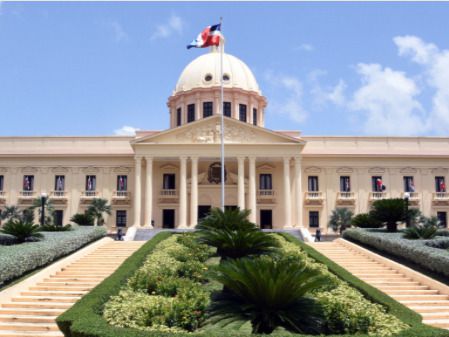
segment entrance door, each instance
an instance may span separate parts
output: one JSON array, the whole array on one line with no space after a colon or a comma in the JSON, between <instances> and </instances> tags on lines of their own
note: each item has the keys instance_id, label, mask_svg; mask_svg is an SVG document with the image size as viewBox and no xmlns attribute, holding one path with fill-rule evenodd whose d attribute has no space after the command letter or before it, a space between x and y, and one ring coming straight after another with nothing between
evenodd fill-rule
<instances>
[{"instance_id":1,"label":"entrance door","mask_svg":"<svg viewBox=\"0 0 449 337\"><path fill-rule=\"evenodd\" d=\"M260 223L261 229L272 229L272 210L260 210Z\"/></svg>"},{"instance_id":2,"label":"entrance door","mask_svg":"<svg viewBox=\"0 0 449 337\"><path fill-rule=\"evenodd\" d=\"M209 214L210 210L211 210L211 206L209 205L199 205L198 208L198 222Z\"/></svg>"},{"instance_id":3,"label":"entrance door","mask_svg":"<svg viewBox=\"0 0 449 337\"><path fill-rule=\"evenodd\" d=\"M162 224L162 228L175 228L175 210L173 209L163 209L163 215Z\"/></svg>"},{"instance_id":4,"label":"entrance door","mask_svg":"<svg viewBox=\"0 0 449 337\"><path fill-rule=\"evenodd\" d=\"M55 210L54 213L54 225L57 226L63 226L63 210Z\"/></svg>"}]
</instances>

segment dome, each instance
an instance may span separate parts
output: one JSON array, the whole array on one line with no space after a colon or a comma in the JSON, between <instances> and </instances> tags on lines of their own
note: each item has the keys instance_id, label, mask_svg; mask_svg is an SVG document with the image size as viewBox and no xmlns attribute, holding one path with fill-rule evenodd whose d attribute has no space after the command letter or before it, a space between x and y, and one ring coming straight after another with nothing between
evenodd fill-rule
<instances>
[{"instance_id":1,"label":"dome","mask_svg":"<svg viewBox=\"0 0 449 337\"><path fill-rule=\"evenodd\" d=\"M210 52L198 57L185 67L177 83L174 94L184 91L188 91L197 88L207 88L220 86L220 53L215 49ZM249 68L244 62L232 55L224 53L223 58L223 75L225 88L239 88L243 90L256 92L261 94L258 84L253 74Z\"/></svg>"}]
</instances>

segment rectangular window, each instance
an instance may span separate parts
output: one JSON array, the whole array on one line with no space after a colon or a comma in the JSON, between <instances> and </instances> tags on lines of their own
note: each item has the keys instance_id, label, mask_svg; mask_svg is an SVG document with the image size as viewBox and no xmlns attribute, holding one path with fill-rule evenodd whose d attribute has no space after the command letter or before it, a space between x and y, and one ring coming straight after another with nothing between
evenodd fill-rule
<instances>
[{"instance_id":1,"label":"rectangular window","mask_svg":"<svg viewBox=\"0 0 449 337\"><path fill-rule=\"evenodd\" d=\"M437 217L439 221L439 226L445 228L447 227L447 212L441 211L439 212L437 212Z\"/></svg>"},{"instance_id":2,"label":"rectangular window","mask_svg":"<svg viewBox=\"0 0 449 337\"><path fill-rule=\"evenodd\" d=\"M117 191L127 191L127 175L118 175L117 178Z\"/></svg>"},{"instance_id":3,"label":"rectangular window","mask_svg":"<svg viewBox=\"0 0 449 337\"><path fill-rule=\"evenodd\" d=\"M239 120L245 122L247 121L247 106L244 104L239 104Z\"/></svg>"},{"instance_id":4,"label":"rectangular window","mask_svg":"<svg viewBox=\"0 0 449 337\"><path fill-rule=\"evenodd\" d=\"M96 191L96 176L94 175L87 175L86 177L86 181L85 190L88 191Z\"/></svg>"},{"instance_id":5,"label":"rectangular window","mask_svg":"<svg viewBox=\"0 0 449 337\"><path fill-rule=\"evenodd\" d=\"M23 191L34 191L34 176L32 175L25 175L23 179Z\"/></svg>"},{"instance_id":6,"label":"rectangular window","mask_svg":"<svg viewBox=\"0 0 449 337\"><path fill-rule=\"evenodd\" d=\"M445 177L441 176L437 176L436 178L435 176L435 191L438 192L446 192Z\"/></svg>"},{"instance_id":7,"label":"rectangular window","mask_svg":"<svg viewBox=\"0 0 449 337\"><path fill-rule=\"evenodd\" d=\"M116 213L116 227L126 227L127 225L127 214L126 210L117 210Z\"/></svg>"},{"instance_id":8,"label":"rectangular window","mask_svg":"<svg viewBox=\"0 0 449 337\"><path fill-rule=\"evenodd\" d=\"M55 210L53 213L53 221L55 226L59 226L62 227L63 225L63 210Z\"/></svg>"},{"instance_id":9,"label":"rectangular window","mask_svg":"<svg viewBox=\"0 0 449 337\"><path fill-rule=\"evenodd\" d=\"M224 116L231 117L232 117L231 102L224 102L223 105L223 110Z\"/></svg>"},{"instance_id":10,"label":"rectangular window","mask_svg":"<svg viewBox=\"0 0 449 337\"><path fill-rule=\"evenodd\" d=\"M272 175L270 174L260 174L259 179L260 177L259 185L259 189L262 190L272 190Z\"/></svg>"},{"instance_id":11,"label":"rectangular window","mask_svg":"<svg viewBox=\"0 0 449 337\"><path fill-rule=\"evenodd\" d=\"M65 176L63 175L56 175L55 177L55 181L54 190L57 191L61 192L65 190Z\"/></svg>"},{"instance_id":12,"label":"rectangular window","mask_svg":"<svg viewBox=\"0 0 449 337\"><path fill-rule=\"evenodd\" d=\"M404 192L415 192L414 177L412 176L405 176L403 177L404 187Z\"/></svg>"},{"instance_id":13,"label":"rectangular window","mask_svg":"<svg viewBox=\"0 0 449 337\"><path fill-rule=\"evenodd\" d=\"M4 189L4 176L2 175L0 175L0 191L3 191Z\"/></svg>"},{"instance_id":14,"label":"rectangular window","mask_svg":"<svg viewBox=\"0 0 449 337\"><path fill-rule=\"evenodd\" d=\"M163 189L166 190L172 190L176 189L175 184L175 174L171 174L164 174L163 177Z\"/></svg>"},{"instance_id":15,"label":"rectangular window","mask_svg":"<svg viewBox=\"0 0 449 337\"><path fill-rule=\"evenodd\" d=\"M213 102L203 102L203 118L205 118L213 115Z\"/></svg>"},{"instance_id":16,"label":"rectangular window","mask_svg":"<svg viewBox=\"0 0 449 337\"><path fill-rule=\"evenodd\" d=\"M348 176L341 176L340 179L340 192L350 192L351 190L350 181L350 177Z\"/></svg>"},{"instance_id":17,"label":"rectangular window","mask_svg":"<svg viewBox=\"0 0 449 337\"><path fill-rule=\"evenodd\" d=\"M195 121L195 104L189 104L187 107L187 122L189 123Z\"/></svg>"},{"instance_id":18,"label":"rectangular window","mask_svg":"<svg viewBox=\"0 0 449 337\"><path fill-rule=\"evenodd\" d=\"M317 211L310 211L309 214L309 227L314 228L318 228L319 226L319 212Z\"/></svg>"},{"instance_id":19,"label":"rectangular window","mask_svg":"<svg viewBox=\"0 0 449 337\"><path fill-rule=\"evenodd\" d=\"M182 112L181 108L178 108L176 112L176 125L179 126L181 125L182 121Z\"/></svg>"},{"instance_id":20,"label":"rectangular window","mask_svg":"<svg viewBox=\"0 0 449 337\"><path fill-rule=\"evenodd\" d=\"M308 191L311 192L317 192L319 191L318 176L309 176L308 179Z\"/></svg>"},{"instance_id":21,"label":"rectangular window","mask_svg":"<svg viewBox=\"0 0 449 337\"><path fill-rule=\"evenodd\" d=\"M375 192L382 192L383 190L383 185L382 176L372 176L372 191Z\"/></svg>"},{"instance_id":22,"label":"rectangular window","mask_svg":"<svg viewBox=\"0 0 449 337\"><path fill-rule=\"evenodd\" d=\"M257 125L257 109L255 108L253 108L253 125Z\"/></svg>"}]
</instances>

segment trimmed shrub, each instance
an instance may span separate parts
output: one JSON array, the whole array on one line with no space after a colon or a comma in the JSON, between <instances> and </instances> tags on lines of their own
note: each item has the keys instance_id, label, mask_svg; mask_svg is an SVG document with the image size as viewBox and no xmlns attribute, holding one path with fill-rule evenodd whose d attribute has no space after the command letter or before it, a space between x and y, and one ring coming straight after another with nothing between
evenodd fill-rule
<instances>
[{"instance_id":1,"label":"trimmed shrub","mask_svg":"<svg viewBox=\"0 0 449 337\"><path fill-rule=\"evenodd\" d=\"M364 228L380 228L384 226L381 222L375 219L368 213L361 213L353 217L351 224L351 225L355 227Z\"/></svg>"},{"instance_id":2,"label":"trimmed shrub","mask_svg":"<svg viewBox=\"0 0 449 337\"><path fill-rule=\"evenodd\" d=\"M77 213L72 216L70 220L72 222L80 226L93 226L94 224L94 218L90 213L84 212L86 213Z\"/></svg>"},{"instance_id":3,"label":"trimmed shrub","mask_svg":"<svg viewBox=\"0 0 449 337\"><path fill-rule=\"evenodd\" d=\"M17 243L17 241L15 237L11 235L7 234L0 234L0 245L12 245L16 243Z\"/></svg>"},{"instance_id":4,"label":"trimmed shrub","mask_svg":"<svg viewBox=\"0 0 449 337\"><path fill-rule=\"evenodd\" d=\"M64 226L49 225L45 225L40 227L41 231L50 232L55 232L68 231L72 230L72 226L69 224L68 224Z\"/></svg>"},{"instance_id":5,"label":"trimmed shrub","mask_svg":"<svg viewBox=\"0 0 449 337\"><path fill-rule=\"evenodd\" d=\"M99 228L79 228L75 230L66 232L49 232L43 233L43 239L38 242L29 242L18 245L6 246L0 246L0 285L1 285L37 268L44 266L61 257L71 253L89 243L106 235L106 230Z\"/></svg>"},{"instance_id":6,"label":"trimmed shrub","mask_svg":"<svg viewBox=\"0 0 449 337\"><path fill-rule=\"evenodd\" d=\"M402 238L403 233L388 233L384 231L374 230L350 229L345 231L343 237L349 240L362 243L377 249L405 259L417 264L431 271L439 273L443 275L449 276L449 253L442 249L433 248L438 246L442 246L443 242L449 242L449 239L445 238L429 240L409 240Z\"/></svg>"}]
</instances>

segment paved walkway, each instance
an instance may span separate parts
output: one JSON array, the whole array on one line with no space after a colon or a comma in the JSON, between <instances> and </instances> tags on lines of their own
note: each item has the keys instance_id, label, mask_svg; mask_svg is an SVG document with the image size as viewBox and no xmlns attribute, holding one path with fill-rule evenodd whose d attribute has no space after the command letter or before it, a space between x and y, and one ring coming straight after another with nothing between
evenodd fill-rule
<instances>
[{"instance_id":1,"label":"paved walkway","mask_svg":"<svg viewBox=\"0 0 449 337\"><path fill-rule=\"evenodd\" d=\"M417 312L423 316L423 323L437 327L449 329L449 287L441 283L411 269L381 256L352 243L342 239L338 239L332 242L308 243L314 248L359 278L372 286L377 288L404 305Z\"/></svg>"},{"instance_id":2,"label":"paved walkway","mask_svg":"<svg viewBox=\"0 0 449 337\"><path fill-rule=\"evenodd\" d=\"M0 292L0 337L49 336L63 336L55 322L56 317L71 307L74 303L117 269L125 259L138 249L145 242L119 242L104 238L81 250L61 260L19 283Z\"/></svg>"}]
</instances>

